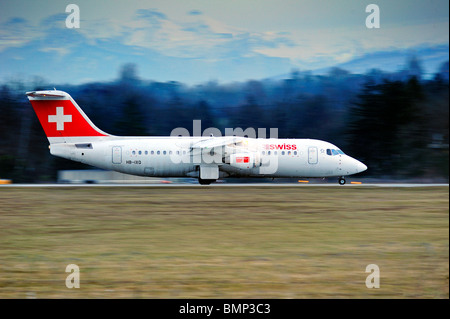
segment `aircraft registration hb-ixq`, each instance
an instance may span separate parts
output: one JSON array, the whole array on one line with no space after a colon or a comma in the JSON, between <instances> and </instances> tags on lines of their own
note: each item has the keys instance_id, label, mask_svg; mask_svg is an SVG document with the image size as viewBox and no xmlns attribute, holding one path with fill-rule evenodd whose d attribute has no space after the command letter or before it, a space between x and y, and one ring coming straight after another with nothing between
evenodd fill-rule
<instances>
[{"instance_id":1,"label":"aircraft registration hb-ixq","mask_svg":"<svg viewBox=\"0 0 450 319\"><path fill-rule=\"evenodd\" d=\"M209 184L220 178L228 177L338 177L339 184L345 184L345 176L355 174L366 170L367 166L342 152L339 148L328 142L311 139L266 139L235 136L181 136L159 137L121 137L108 134L97 128L68 93L61 91L34 91L26 93L50 143L50 154L105 169L135 175L157 177L197 177L200 184Z\"/></svg>"}]
</instances>

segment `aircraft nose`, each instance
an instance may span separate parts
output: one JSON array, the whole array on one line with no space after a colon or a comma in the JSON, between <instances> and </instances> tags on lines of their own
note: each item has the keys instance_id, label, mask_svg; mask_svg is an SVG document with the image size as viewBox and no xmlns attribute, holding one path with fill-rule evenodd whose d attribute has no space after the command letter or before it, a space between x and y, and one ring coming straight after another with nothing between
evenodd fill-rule
<instances>
[{"instance_id":1,"label":"aircraft nose","mask_svg":"<svg viewBox=\"0 0 450 319\"><path fill-rule=\"evenodd\" d=\"M363 163L359 161L358 160L357 167L357 171L358 173L367 170L367 166Z\"/></svg>"},{"instance_id":2,"label":"aircraft nose","mask_svg":"<svg viewBox=\"0 0 450 319\"><path fill-rule=\"evenodd\" d=\"M367 170L367 166L358 160L349 156L346 156L339 165L339 172L343 175L350 175L359 173L364 171Z\"/></svg>"}]
</instances>

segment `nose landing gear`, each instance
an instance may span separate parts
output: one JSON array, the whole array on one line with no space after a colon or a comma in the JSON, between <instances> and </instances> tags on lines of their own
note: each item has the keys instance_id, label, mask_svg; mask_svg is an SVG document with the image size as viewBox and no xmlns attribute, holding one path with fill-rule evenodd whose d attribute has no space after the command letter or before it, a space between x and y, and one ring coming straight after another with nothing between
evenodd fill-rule
<instances>
[{"instance_id":1,"label":"nose landing gear","mask_svg":"<svg viewBox=\"0 0 450 319\"><path fill-rule=\"evenodd\" d=\"M338 181L339 185L344 185L346 182L345 178L343 177L339 177Z\"/></svg>"}]
</instances>

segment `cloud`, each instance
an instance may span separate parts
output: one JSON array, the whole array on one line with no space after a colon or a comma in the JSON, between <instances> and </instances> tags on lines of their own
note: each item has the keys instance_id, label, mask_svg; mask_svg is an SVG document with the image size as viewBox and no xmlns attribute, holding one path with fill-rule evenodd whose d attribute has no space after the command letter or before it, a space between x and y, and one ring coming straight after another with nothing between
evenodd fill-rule
<instances>
[{"instance_id":1,"label":"cloud","mask_svg":"<svg viewBox=\"0 0 450 319\"><path fill-rule=\"evenodd\" d=\"M202 15L203 13L202 11L198 10L192 10L188 12L188 15L195 16Z\"/></svg>"},{"instance_id":2,"label":"cloud","mask_svg":"<svg viewBox=\"0 0 450 319\"><path fill-rule=\"evenodd\" d=\"M174 19L157 9L136 9L129 18L124 18L119 23L108 16L98 19L81 20L81 29L68 30L65 26L66 13L55 14L43 19L38 27L32 28L25 19L17 17L12 18L0 26L0 50L7 47L23 45L33 38L45 38L47 51L60 47L61 49L52 51L63 55L70 51L71 43L80 40L81 35L92 45L99 45L105 40L136 48L150 50L166 56L182 58L204 59L210 61L262 55L269 57L289 59L294 65L304 68L314 68L325 63L329 65L345 62L357 56L374 50L381 49L413 46L423 42L425 37L429 43L442 43L443 37L448 36L448 31L442 32L442 28L448 26L448 22L424 25L400 27L383 24L380 30L368 30L361 22L361 28L340 27L336 28L299 30L250 31L246 29L228 25L220 20L213 19L197 9L190 10L184 18Z\"/></svg>"},{"instance_id":3,"label":"cloud","mask_svg":"<svg viewBox=\"0 0 450 319\"><path fill-rule=\"evenodd\" d=\"M59 13L57 14L51 15L43 19L40 23L40 28L49 29L61 29L66 28L66 26L65 22L68 16L68 14L63 13Z\"/></svg>"},{"instance_id":4,"label":"cloud","mask_svg":"<svg viewBox=\"0 0 450 319\"><path fill-rule=\"evenodd\" d=\"M138 11L137 9L136 15L140 18L147 19L151 21L166 20L167 20L167 16L165 14L153 9L139 9Z\"/></svg>"},{"instance_id":5,"label":"cloud","mask_svg":"<svg viewBox=\"0 0 450 319\"><path fill-rule=\"evenodd\" d=\"M214 61L226 59L234 59L242 57L250 57L262 54L256 50L270 48L289 47L296 46L290 38L290 32L248 32L247 30L231 27L221 22L197 13L190 15L190 19L180 22L152 10L148 11L139 10L136 14L136 19L127 25L123 34L123 42L127 45L151 49L167 56L182 58L204 59L206 61Z\"/></svg>"},{"instance_id":6,"label":"cloud","mask_svg":"<svg viewBox=\"0 0 450 319\"><path fill-rule=\"evenodd\" d=\"M71 51L67 48L61 47L47 47L39 49L39 51L44 52L54 52L58 54L59 56L63 56L69 54L70 52Z\"/></svg>"},{"instance_id":7,"label":"cloud","mask_svg":"<svg viewBox=\"0 0 450 319\"><path fill-rule=\"evenodd\" d=\"M14 17L10 19L4 24L7 25L15 26L17 25L26 24L27 22L27 20L23 18L19 17Z\"/></svg>"},{"instance_id":8,"label":"cloud","mask_svg":"<svg viewBox=\"0 0 450 319\"><path fill-rule=\"evenodd\" d=\"M0 51L4 50L11 47L19 47L24 45L29 42L33 39L42 35L42 32L33 28L26 19L19 17L13 17L8 20L0 25Z\"/></svg>"},{"instance_id":9,"label":"cloud","mask_svg":"<svg viewBox=\"0 0 450 319\"><path fill-rule=\"evenodd\" d=\"M81 4L81 29L67 29L65 25L67 13L62 12L48 16L32 24L30 19L14 16L0 24L0 53L11 47L11 52L2 55L4 65L12 57L26 57L31 61L37 56L41 56L43 61L60 61L65 68L66 60L84 59L81 65L85 68L90 63L98 63L99 67L88 66L103 76L123 62L139 61L140 65L148 65L151 72L157 69L163 74L167 68L184 69L191 64L191 74L202 68L217 73L211 76L221 78L223 74L243 76L253 67L256 75L278 73L273 66L288 69L294 67L313 70L347 62L359 56L379 50L392 50L426 44L434 45L448 42L448 20L410 25L389 25L385 18L379 30L366 29L363 18L359 27L340 24L335 27L311 28L305 29L293 24L285 29L264 15L254 15L236 23L238 14L226 12L213 15L217 7L201 7L205 12L185 6L172 10L166 6L158 9L142 9L136 2L134 7L124 5L116 6L107 13L99 14L99 10L86 11ZM274 19L281 19L279 14L273 13ZM254 25L256 19L260 24ZM22 51L15 48L23 47ZM16 69L22 65L16 64Z\"/></svg>"},{"instance_id":10,"label":"cloud","mask_svg":"<svg viewBox=\"0 0 450 319\"><path fill-rule=\"evenodd\" d=\"M268 44L256 48L255 51L261 54L272 57L282 57L290 59L293 64L301 68L310 69L320 68L346 62L350 60L371 52L383 50L389 51L393 50L410 48L425 44L429 45L448 44L448 21L446 22L438 22L430 24L421 24L413 26L383 25L380 29L354 28L343 27L331 29L325 29L309 30L308 32L298 31L293 31L285 35L286 43L279 41L273 46Z\"/></svg>"},{"instance_id":11,"label":"cloud","mask_svg":"<svg viewBox=\"0 0 450 319\"><path fill-rule=\"evenodd\" d=\"M220 28L220 32L216 32L210 24L202 18L193 21L181 22L170 19L166 15L154 14L154 11L144 13L139 11L136 16L136 20L126 26L122 35L125 44L154 50L168 56L186 58L203 58L210 57L213 52L215 47L233 38L234 34L225 28Z\"/></svg>"}]
</instances>

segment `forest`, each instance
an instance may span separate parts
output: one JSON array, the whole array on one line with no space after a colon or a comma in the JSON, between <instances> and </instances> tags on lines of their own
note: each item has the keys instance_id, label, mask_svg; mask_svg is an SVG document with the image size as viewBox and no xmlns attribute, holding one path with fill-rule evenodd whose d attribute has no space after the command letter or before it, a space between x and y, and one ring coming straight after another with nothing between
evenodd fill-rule
<instances>
[{"instance_id":1,"label":"forest","mask_svg":"<svg viewBox=\"0 0 450 319\"><path fill-rule=\"evenodd\" d=\"M278 138L311 138L325 140L337 145L346 153L364 162L370 168L361 176L382 179L417 179L448 180L449 102L449 63L445 62L435 74L423 77L418 59L412 57L402 71L388 73L374 69L364 74L353 74L343 69L333 67L327 74L316 75L309 71L294 70L283 78L274 78L228 83L208 82L196 85L188 85L178 82L161 82L145 79L148 75L140 75L137 66L131 63L122 66L118 72L118 77L114 81L102 83L89 83L77 85L52 83L42 78L35 78L30 81L15 80L0 84L0 177L23 183L56 181L57 170L70 169L88 169L85 165L51 156L48 150L48 142L25 94L26 91L54 88L68 92L77 102L92 121L102 130L114 135L143 136L168 136L176 127L184 127L193 134L193 120L201 120L202 130L211 127L217 128L225 135L225 128L265 128L268 133L270 128L278 128Z\"/></svg>"}]
</instances>

